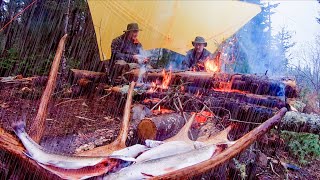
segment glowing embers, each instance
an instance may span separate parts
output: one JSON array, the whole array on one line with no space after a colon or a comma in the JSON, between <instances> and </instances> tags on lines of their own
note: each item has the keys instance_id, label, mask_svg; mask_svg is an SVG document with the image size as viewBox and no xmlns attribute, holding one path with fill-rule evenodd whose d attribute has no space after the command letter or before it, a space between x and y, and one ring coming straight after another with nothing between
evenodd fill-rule
<instances>
[{"instance_id":1,"label":"glowing embers","mask_svg":"<svg viewBox=\"0 0 320 180\"><path fill-rule=\"evenodd\" d=\"M232 92L236 93L247 94L248 92L235 89L232 89L232 81L230 82L219 82L219 87L215 88L213 88L214 91L223 92Z\"/></svg>"},{"instance_id":2,"label":"glowing embers","mask_svg":"<svg viewBox=\"0 0 320 180\"><path fill-rule=\"evenodd\" d=\"M215 115L211 112L207 111L202 111L201 113L197 113L195 117L196 122L199 123L203 123L207 122L208 119L213 117ZM194 114L194 113L195 112L191 113Z\"/></svg>"},{"instance_id":3,"label":"glowing embers","mask_svg":"<svg viewBox=\"0 0 320 180\"><path fill-rule=\"evenodd\" d=\"M164 108L165 107L158 106L158 109L152 111L153 114L156 115L165 114L169 113L173 113L174 111L173 110Z\"/></svg>"}]
</instances>

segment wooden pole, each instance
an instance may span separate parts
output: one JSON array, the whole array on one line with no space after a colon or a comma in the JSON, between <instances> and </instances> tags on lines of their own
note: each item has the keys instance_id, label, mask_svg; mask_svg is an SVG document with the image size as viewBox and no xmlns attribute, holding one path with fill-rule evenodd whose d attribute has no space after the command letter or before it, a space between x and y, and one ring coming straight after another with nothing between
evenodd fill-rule
<instances>
[{"instance_id":1,"label":"wooden pole","mask_svg":"<svg viewBox=\"0 0 320 180\"><path fill-rule=\"evenodd\" d=\"M67 37L66 33L60 40L54 59L52 65L49 75L49 78L45 89L42 95L41 100L37 114L37 115L29 131L30 136L35 142L39 143L45 129L45 121L48 111L48 105L50 101L51 97L56 85L57 74L59 69L59 66L64 48L65 46L65 42Z\"/></svg>"}]
</instances>

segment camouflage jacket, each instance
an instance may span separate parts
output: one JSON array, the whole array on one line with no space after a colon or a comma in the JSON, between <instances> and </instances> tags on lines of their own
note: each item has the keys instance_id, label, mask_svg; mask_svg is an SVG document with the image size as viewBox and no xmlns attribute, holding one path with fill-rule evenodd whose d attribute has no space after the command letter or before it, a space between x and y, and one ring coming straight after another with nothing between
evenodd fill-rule
<instances>
[{"instance_id":1,"label":"camouflage jacket","mask_svg":"<svg viewBox=\"0 0 320 180\"><path fill-rule=\"evenodd\" d=\"M122 35L114 39L113 40L111 44L111 65L115 63L113 62L116 60L123 60L129 63L133 62L134 61L133 56L139 54L140 49L142 49L142 47L141 43L137 40L135 41L126 39L125 34Z\"/></svg>"},{"instance_id":2,"label":"camouflage jacket","mask_svg":"<svg viewBox=\"0 0 320 180\"><path fill-rule=\"evenodd\" d=\"M207 49L203 49L203 51L199 58L196 58L196 53L194 49L192 49L188 51L185 58L183 62L183 65L184 69L188 69L193 67L200 63L203 64L204 60L205 60L209 57L212 56L211 51L210 53Z\"/></svg>"}]
</instances>

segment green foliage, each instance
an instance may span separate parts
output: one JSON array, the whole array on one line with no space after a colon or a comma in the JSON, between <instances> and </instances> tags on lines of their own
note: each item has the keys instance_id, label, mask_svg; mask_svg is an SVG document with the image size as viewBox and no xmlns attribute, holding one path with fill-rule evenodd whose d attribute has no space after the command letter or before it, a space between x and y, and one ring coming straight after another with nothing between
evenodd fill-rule
<instances>
[{"instance_id":1,"label":"green foliage","mask_svg":"<svg viewBox=\"0 0 320 180\"><path fill-rule=\"evenodd\" d=\"M67 59L67 69L79 69L80 67L80 60L73 58L69 58L71 59Z\"/></svg>"},{"instance_id":2,"label":"green foliage","mask_svg":"<svg viewBox=\"0 0 320 180\"><path fill-rule=\"evenodd\" d=\"M233 158L234 164L235 162L236 170L237 168L240 173L241 178L242 180L246 179L247 176L246 171L246 164L242 163L240 163L237 159Z\"/></svg>"},{"instance_id":3,"label":"green foliage","mask_svg":"<svg viewBox=\"0 0 320 180\"><path fill-rule=\"evenodd\" d=\"M18 51L14 48L10 48L10 49L6 51L6 55L5 57L1 57L0 60L0 65L1 71L11 71L14 67L16 63L17 63L19 58Z\"/></svg>"},{"instance_id":4,"label":"green foliage","mask_svg":"<svg viewBox=\"0 0 320 180\"><path fill-rule=\"evenodd\" d=\"M299 162L303 164L307 163L311 160L316 159L320 157L320 146L319 135L308 133L299 133L287 131L282 131L281 133L281 137L285 140L287 148L288 148L290 153L298 158Z\"/></svg>"},{"instance_id":5,"label":"green foliage","mask_svg":"<svg viewBox=\"0 0 320 180\"><path fill-rule=\"evenodd\" d=\"M162 55L158 62L157 63L157 67L160 68L165 68L170 62L170 60L172 53L171 51L166 49L162 49Z\"/></svg>"}]
</instances>

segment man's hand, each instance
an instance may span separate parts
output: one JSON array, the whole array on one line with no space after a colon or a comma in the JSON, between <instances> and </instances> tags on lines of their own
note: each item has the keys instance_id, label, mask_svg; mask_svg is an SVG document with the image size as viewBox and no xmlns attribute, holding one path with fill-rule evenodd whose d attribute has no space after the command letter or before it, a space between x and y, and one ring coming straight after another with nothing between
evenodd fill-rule
<instances>
[{"instance_id":1,"label":"man's hand","mask_svg":"<svg viewBox=\"0 0 320 180\"><path fill-rule=\"evenodd\" d=\"M133 55L133 57L134 61L138 63L139 57L139 55Z\"/></svg>"},{"instance_id":2,"label":"man's hand","mask_svg":"<svg viewBox=\"0 0 320 180\"><path fill-rule=\"evenodd\" d=\"M141 64L145 64L149 62L150 58L139 55L133 55L133 58L135 62Z\"/></svg>"}]
</instances>

